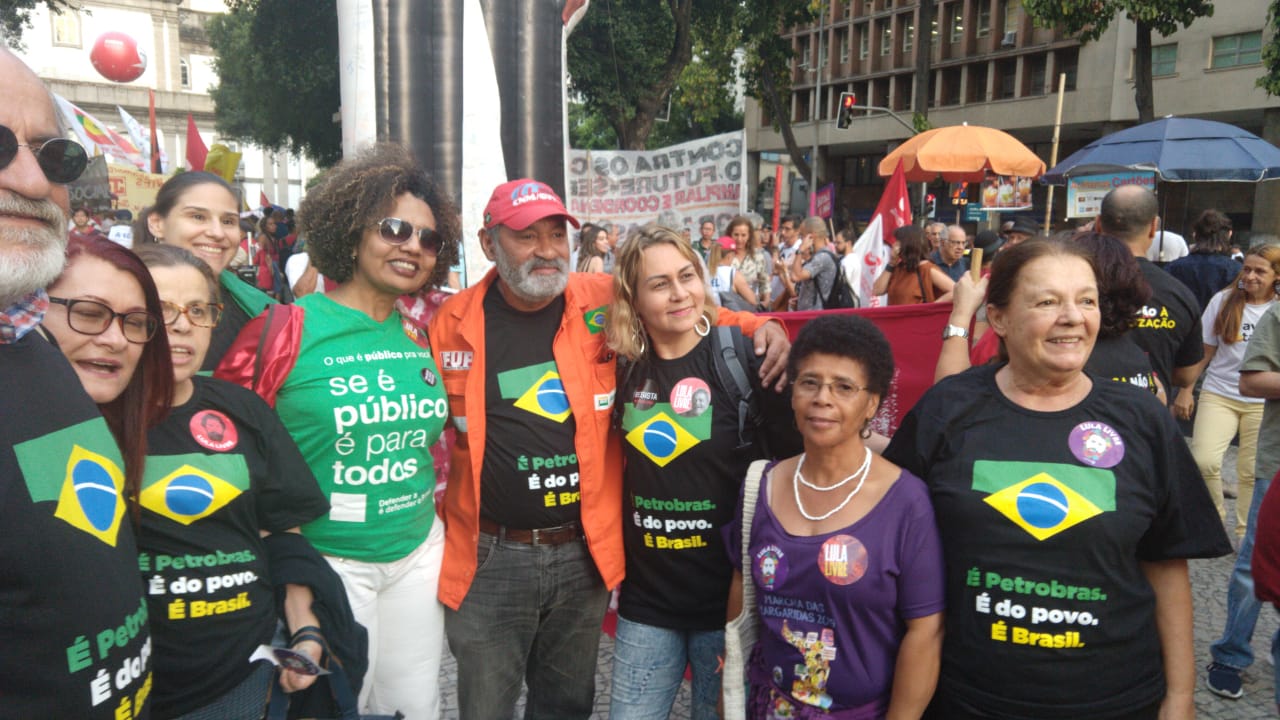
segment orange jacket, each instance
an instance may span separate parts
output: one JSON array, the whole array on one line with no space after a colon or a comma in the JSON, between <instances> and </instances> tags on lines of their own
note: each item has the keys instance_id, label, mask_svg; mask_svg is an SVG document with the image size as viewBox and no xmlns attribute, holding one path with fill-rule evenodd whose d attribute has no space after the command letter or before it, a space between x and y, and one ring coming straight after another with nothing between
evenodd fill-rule
<instances>
[{"instance_id":1,"label":"orange jacket","mask_svg":"<svg viewBox=\"0 0 1280 720\"><path fill-rule=\"evenodd\" d=\"M580 518L587 545L606 586L614 589L624 577L624 552L622 536L622 453L620 435L611 425L616 388L616 361L606 345L602 319L613 299L613 280L609 275L571 273L565 292L565 312L553 343L553 353L576 424L575 446L579 466ZM493 268L479 283L446 300L429 325L429 337L450 403L450 411L457 433L444 500L438 508L446 526L446 543L438 590L440 602L456 610L461 606L475 575L479 534L480 476L485 450L485 331L483 298L498 275ZM720 323L739 324L745 333L754 333L768 319L721 310Z\"/></svg>"}]
</instances>

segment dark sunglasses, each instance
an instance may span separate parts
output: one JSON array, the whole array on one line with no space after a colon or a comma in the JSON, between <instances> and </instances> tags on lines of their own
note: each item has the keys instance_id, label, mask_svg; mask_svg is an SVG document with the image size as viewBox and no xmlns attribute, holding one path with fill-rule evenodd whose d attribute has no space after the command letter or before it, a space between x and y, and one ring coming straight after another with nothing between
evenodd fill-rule
<instances>
[{"instance_id":1,"label":"dark sunglasses","mask_svg":"<svg viewBox=\"0 0 1280 720\"><path fill-rule=\"evenodd\" d=\"M36 157L39 166L48 180L57 184L66 184L78 179L88 164L88 156L85 149L79 143L63 138L53 138L38 146L18 143L15 133L8 126L0 125L0 171L9 166L16 157L19 148L28 147Z\"/></svg>"},{"instance_id":2,"label":"dark sunglasses","mask_svg":"<svg viewBox=\"0 0 1280 720\"><path fill-rule=\"evenodd\" d=\"M419 245L424 253L434 256L438 254L444 243L444 237L434 229L426 228L416 229L411 223L397 218L389 217L381 220L377 226L381 238L388 243L395 245L401 245L408 241L416 232L419 239Z\"/></svg>"}]
</instances>

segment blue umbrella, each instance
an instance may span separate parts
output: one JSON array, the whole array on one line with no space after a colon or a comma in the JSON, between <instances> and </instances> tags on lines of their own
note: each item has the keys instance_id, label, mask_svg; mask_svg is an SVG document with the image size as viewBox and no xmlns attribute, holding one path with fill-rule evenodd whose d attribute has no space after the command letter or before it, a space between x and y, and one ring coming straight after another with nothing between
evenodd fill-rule
<instances>
[{"instance_id":1,"label":"blue umbrella","mask_svg":"<svg viewBox=\"0 0 1280 720\"><path fill-rule=\"evenodd\" d=\"M1251 182L1280 179L1280 149L1252 133L1226 123L1190 118L1167 117L1104 136L1084 147L1050 169L1041 179L1048 184L1065 185L1069 177L1131 171L1156 172L1160 180L1168 182L1222 181Z\"/></svg>"}]
</instances>

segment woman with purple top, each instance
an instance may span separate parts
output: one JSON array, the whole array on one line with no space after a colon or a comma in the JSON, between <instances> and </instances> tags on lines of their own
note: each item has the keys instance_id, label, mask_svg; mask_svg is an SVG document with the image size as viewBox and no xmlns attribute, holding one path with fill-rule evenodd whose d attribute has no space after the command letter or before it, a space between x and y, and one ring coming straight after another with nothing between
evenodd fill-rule
<instances>
[{"instance_id":1,"label":"woman with purple top","mask_svg":"<svg viewBox=\"0 0 1280 720\"><path fill-rule=\"evenodd\" d=\"M751 683L749 718L920 718L932 696L938 676L942 640L943 556L932 509L923 481L868 450L869 427L893 378L893 360L887 340L867 319L846 315L819 318L805 325L792 348L787 372L793 379L793 417L804 441L804 453L770 466L762 476L749 536L750 569L741 567L742 507L726 535L736 570L730 587L729 618L738 616L745 575L754 583L761 631L748 671Z\"/></svg>"}]
</instances>

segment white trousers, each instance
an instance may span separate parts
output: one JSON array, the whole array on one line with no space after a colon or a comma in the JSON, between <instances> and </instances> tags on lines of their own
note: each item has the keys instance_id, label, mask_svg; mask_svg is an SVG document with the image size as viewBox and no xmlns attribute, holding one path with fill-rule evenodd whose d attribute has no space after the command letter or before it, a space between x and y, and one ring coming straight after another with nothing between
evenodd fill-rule
<instances>
[{"instance_id":1,"label":"white trousers","mask_svg":"<svg viewBox=\"0 0 1280 720\"><path fill-rule=\"evenodd\" d=\"M342 579L356 620L367 628L369 639L369 663L359 700L361 714L392 714L399 710L407 720L436 720L440 717L439 674L444 645L444 622L443 607L436 596L444 549L444 527L439 518L434 518L427 540L409 555L393 562L377 563L327 556L327 560Z\"/></svg>"}]
</instances>

